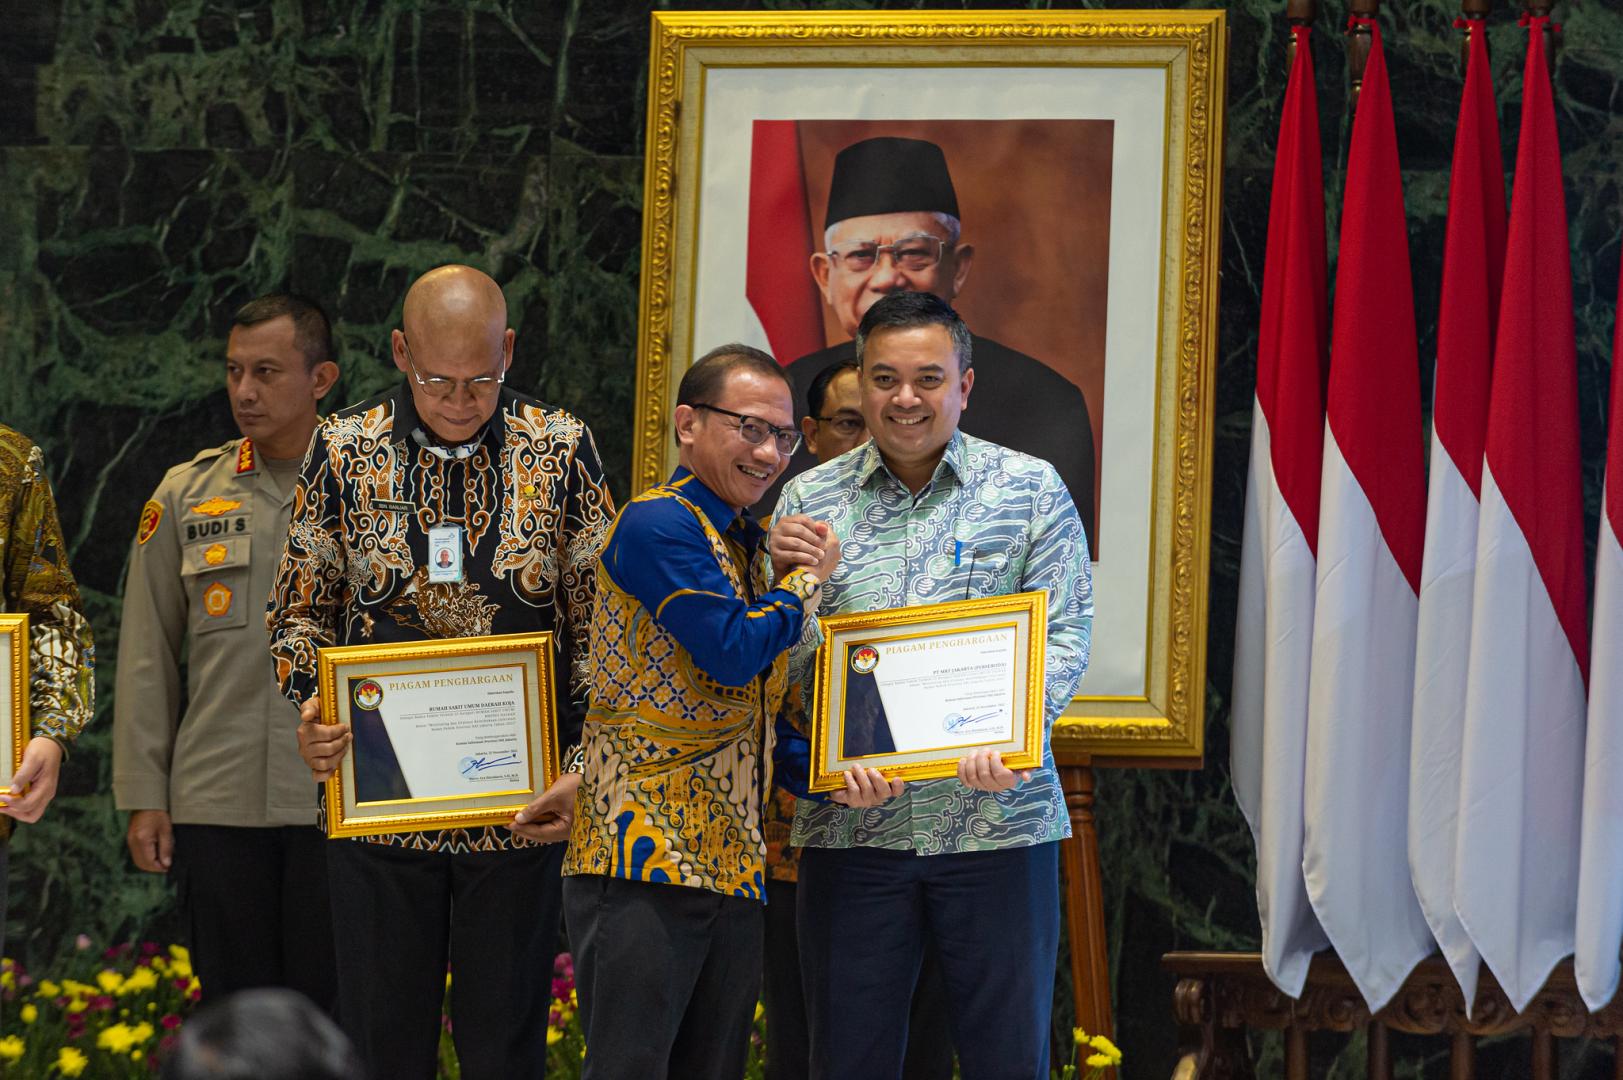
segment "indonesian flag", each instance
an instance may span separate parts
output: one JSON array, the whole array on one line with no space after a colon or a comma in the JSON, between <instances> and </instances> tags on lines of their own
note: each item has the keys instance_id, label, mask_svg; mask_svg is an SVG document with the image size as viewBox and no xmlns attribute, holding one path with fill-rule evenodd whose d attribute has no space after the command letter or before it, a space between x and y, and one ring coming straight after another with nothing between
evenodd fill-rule
<instances>
[{"instance_id":1,"label":"indonesian flag","mask_svg":"<svg viewBox=\"0 0 1623 1080\"><path fill-rule=\"evenodd\" d=\"M1256 393L1242 552L1232 715L1232 774L1237 799L1251 827L1258 852L1257 890L1265 967L1272 981L1293 998L1301 993L1312 954L1328 944L1310 908L1301 871L1303 781L1319 500L1328 319L1324 192L1313 63L1307 27L1295 27L1296 52L1288 80L1275 164L1263 282Z\"/></svg>"},{"instance_id":2,"label":"indonesian flag","mask_svg":"<svg viewBox=\"0 0 1623 1080\"><path fill-rule=\"evenodd\" d=\"M1570 254L1555 119L1540 18L1530 19L1521 123L1485 445L1461 775L1454 906L1465 928L1516 1010L1522 1011L1559 960L1573 952L1585 727L1585 574Z\"/></svg>"},{"instance_id":3,"label":"indonesian flag","mask_svg":"<svg viewBox=\"0 0 1623 1080\"><path fill-rule=\"evenodd\" d=\"M1333 321L1320 503L1321 519L1309 689L1303 873L1319 921L1373 1013L1385 1004L1434 945L1411 883L1406 848L1409 753L1418 600L1425 522L1425 488L1419 369L1405 218L1392 106L1379 27L1362 19L1373 35L1349 147Z\"/></svg>"},{"instance_id":4,"label":"indonesian flag","mask_svg":"<svg viewBox=\"0 0 1623 1080\"><path fill-rule=\"evenodd\" d=\"M1591 656L1575 954L1575 971L1580 992L1592 1011L1598 1011L1614 997L1619 985L1620 947L1623 943L1623 766L1623 547L1619 547L1623 531L1623 283L1620 279L1618 321L1614 330L1608 455L1596 560L1593 645Z\"/></svg>"},{"instance_id":5,"label":"indonesian flag","mask_svg":"<svg viewBox=\"0 0 1623 1080\"><path fill-rule=\"evenodd\" d=\"M1439 319L1425 542L1420 588L1410 772L1409 862L1415 890L1428 924L1469 1002L1474 1000L1480 959L1452 906L1460 774L1460 746L1463 730L1483 451L1486 433L1493 341L1507 236L1502 157L1483 23L1467 21L1468 59L1454 150Z\"/></svg>"},{"instance_id":6,"label":"indonesian flag","mask_svg":"<svg viewBox=\"0 0 1623 1080\"><path fill-rule=\"evenodd\" d=\"M820 296L809 271L808 256L814 249L796 121L758 121L753 122L750 178L746 282L747 313L750 319L745 335L756 346L765 348L783 365L825 347Z\"/></svg>"}]
</instances>

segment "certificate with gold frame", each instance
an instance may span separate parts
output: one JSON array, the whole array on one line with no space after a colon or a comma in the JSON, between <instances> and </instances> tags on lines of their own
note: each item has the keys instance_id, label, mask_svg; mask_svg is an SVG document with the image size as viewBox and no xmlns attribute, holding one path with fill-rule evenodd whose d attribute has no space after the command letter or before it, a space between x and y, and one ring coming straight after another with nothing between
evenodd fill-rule
<instances>
[{"instance_id":1,"label":"certificate with gold frame","mask_svg":"<svg viewBox=\"0 0 1623 1080\"><path fill-rule=\"evenodd\" d=\"M30 732L28 615L24 613L0 614L0 790L8 790L13 776L20 765Z\"/></svg>"},{"instance_id":2,"label":"certificate with gold frame","mask_svg":"<svg viewBox=\"0 0 1623 1080\"><path fill-rule=\"evenodd\" d=\"M333 647L320 650L318 678L324 722L349 724L354 739L336 774L325 783L329 838L505 824L558 777L560 765L553 706L555 681L552 633L544 632L388 644Z\"/></svg>"},{"instance_id":3,"label":"certificate with gold frame","mask_svg":"<svg viewBox=\"0 0 1623 1080\"><path fill-rule=\"evenodd\" d=\"M891 778L919 780L953 777L963 755L984 747L999 751L1007 768L1034 768L1042 763L1046 624L1046 592L1035 592L820 618L823 641L817 655L815 706L812 718L810 790L827 791L843 788L845 771L855 766L875 768Z\"/></svg>"}]
</instances>

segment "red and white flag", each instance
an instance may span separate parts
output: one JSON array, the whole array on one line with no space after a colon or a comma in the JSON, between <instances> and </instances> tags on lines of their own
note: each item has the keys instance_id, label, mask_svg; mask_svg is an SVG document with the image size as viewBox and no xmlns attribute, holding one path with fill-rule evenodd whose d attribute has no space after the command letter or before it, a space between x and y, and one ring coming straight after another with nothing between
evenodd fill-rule
<instances>
[{"instance_id":1,"label":"red and white flag","mask_svg":"<svg viewBox=\"0 0 1623 1080\"><path fill-rule=\"evenodd\" d=\"M1554 111L1541 18L1530 19L1521 122L1485 446L1457 831L1454 907L1464 927L1516 1010L1523 1010L1559 960L1573 952L1585 728L1586 628L1584 548L1570 252Z\"/></svg>"},{"instance_id":2,"label":"red and white flag","mask_svg":"<svg viewBox=\"0 0 1623 1080\"><path fill-rule=\"evenodd\" d=\"M1593 640L1591 655L1575 955L1575 971L1580 992L1592 1011L1597 1011L1614 998L1620 980L1620 948L1623 944L1623 798L1623 545L1623 383L1623 283L1621 279L1613 344L1608 453L1596 561Z\"/></svg>"},{"instance_id":3,"label":"red and white flag","mask_svg":"<svg viewBox=\"0 0 1623 1080\"><path fill-rule=\"evenodd\" d=\"M1433 950L1433 940L1414 893L1407 860L1408 773L1418 599L1425 525L1425 485L1419 368L1406 228L1393 111L1380 31L1373 21L1362 19L1373 38L1352 129L1339 246L1324 442L1319 541L1309 694L1303 871L1309 896L1322 927L1373 1012L1386 1004L1416 964Z\"/></svg>"},{"instance_id":4,"label":"red and white flag","mask_svg":"<svg viewBox=\"0 0 1623 1080\"><path fill-rule=\"evenodd\" d=\"M1454 149L1439 317L1426 531L1420 590L1410 768L1408 851L1413 882L1424 915L1468 1002L1473 1001L1481 961L1452 906L1459 790L1460 746L1463 731L1482 466L1496 320L1507 229L1501 148L1483 22L1467 21L1468 57Z\"/></svg>"},{"instance_id":5,"label":"red and white flag","mask_svg":"<svg viewBox=\"0 0 1623 1080\"><path fill-rule=\"evenodd\" d=\"M1328 315L1324 191L1316 93L1308 28L1295 27L1296 50L1287 85L1274 171L1264 272L1250 466L1246 498L1235 653L1231 757L1234 790L1256 842L1264 965L1272 981L1291 997L1301 994L1312 954L1328 944L1312 912L1301 873L1303 781L1322 447Z\"/></svg>"},{"instance_id":6,"label":"red and white flag","mask_svg":"<svg viewBox=\"0 0 1623 1080\"><path fill-rule=\"evenodd\" d=\"M753 122L750 176L746 284L747 315L751 318L743 336L752 344L765 349L784 365L825 346L820 296L808 268L807 256L814 248L796 120Z\"/></svg>"}]
</instances>

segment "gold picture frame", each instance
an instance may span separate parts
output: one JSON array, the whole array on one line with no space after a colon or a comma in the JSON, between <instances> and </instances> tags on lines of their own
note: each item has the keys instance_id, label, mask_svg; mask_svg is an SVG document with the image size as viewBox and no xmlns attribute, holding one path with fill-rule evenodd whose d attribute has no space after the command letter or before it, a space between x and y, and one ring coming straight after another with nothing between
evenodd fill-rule
<instances>
[{"instance_id":1,"label":"gold picture frame","mask_svg":"<svg viewBox=\"0 0 1623 1080\"><path fill-rule=\"evenodd\" d=\"M0 790L8 791L12 779L19 767L30 736L29 653L29 616L25 613L0 613L0 714L4 719L0 724Z\"/></svg>"},{"instance_id":2,"label":"gold picture frame","mask_svg":"<svg viewBox=\"0 0 1623 1080\"><path fill-rule=\"evenodd\" d=\"M811 721L810 791L843 790L845 770L858 765L878 769L891 779L923 780L953 777L965 752L984 747L998 749L1008 769L1040 767L1044 754L1044 688L1047 593L1040 591L819 618L823 639L816 655L816 690ZM958 666L971 649L991 658L984 677L954 686L943 685L937 665ZM885 687L878 675L888 661L914 663L906 678ZM858 740L847 725L853 692L863 704L865 726ZM965 706L969 698L991 708Z\"/></svg>"},{"instance_id":3,"label":"gold picture frame","mask_svg":"<svg viewBox=\"0 0 1623 1080\"><path fill-rule=\"evenodd\" d=\"M353 741L336 774L326 781L327 833L332 838L504 824L555 781L562 770L553 709L555 685L553 634L542 632L400 643L330 647L319 651L318 683L324 722L350 724Z\"/></svg>"},{"instance_id":4,"label":"gold picture frame","mask_svg":"<svg viewBox=\"0 0 1623 1080\"><path fill-rule=\"evenodd\" d=\"M745 213L753 161L745 130L753 123L888 122L893 115L912 125L1050 118L1111 121L1108 244L1098 252L1108 269L1098 399L1090 407L1098 433L1096 612L1090 670L1051 737L1057 756L1078 761L1196 766L1202 762L1213 408L1227 27L1222 10L1072 11L655 12L652 18L633 480L637 492L664 480L676 463L671 421L678 383L692 360L723 341L748 340L743 263L751 250ZM1000 330L995 307L971 315L973 289L952 301L978 336ZM988 264L998 235L982 234L978 263ZM988 371L979 371L975 393L984 394ZM999 181L1013 184L1019 171L1006 169Z\"/></svg>"}]
</instances>

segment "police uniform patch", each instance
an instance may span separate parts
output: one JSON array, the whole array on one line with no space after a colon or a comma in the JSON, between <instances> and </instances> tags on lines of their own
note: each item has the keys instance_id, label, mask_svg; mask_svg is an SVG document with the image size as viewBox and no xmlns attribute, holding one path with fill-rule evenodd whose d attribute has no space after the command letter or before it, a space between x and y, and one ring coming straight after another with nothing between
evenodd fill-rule
<instances>
[{"instance_id":1,"label":"police uniform patch","mask_svg":"<svg viewBox=\"0 0 1623 1080\"><path fill-rule=\"evenodd\" d=\"M206 548L203 553L204 562L210 566L218 566L224 562L229 551L224 544L216 543Z\"/></svg>"},{"instance_id":2,"label":"police uniform patch","mask_svg":"<svg viewBox=\"0 0 1623 1080\"><path fill-rule=\"evenodd\" d=\"M161 521L163 510L162 504L155 500L150 500L145 503L141 512L137 537L138 543L144 545L155 533Z\"/></svg>"},{"instance_id":3,"label":"police uniform patch","mask_svg":"<svg viewBox=\"0 0 1623 1080\"><path fill-rule=\"evenodd\" d=\"M242 505L241 500L232 500L217 496L203 501L190 508L192 512L208 516L218 516L237 509Z\"/></svg>"},{"instance_id":4,"label":"police uniform patch","mask_svg":"<svg viewBox=\"0 0 1623 1080\"><path fill-rule=\"evenodd\" d=\"M255 462L255 457L253 445L250 439L245 438L239 448L238 459L235 473L239 475L253 470Z\"/></svg>"},{"instance_id":5,"label":"police uniform patch","mask_svg":"<svg viewBox=\"0 0 1623 1080\"><path fill-rule=\"evenodd\" d=\"M229 612L233 595L231 589L222 583L217 582L212 584L204 591L202 599L205 612L212 617L221 617Z\"/></svg>"}]
</instances>

